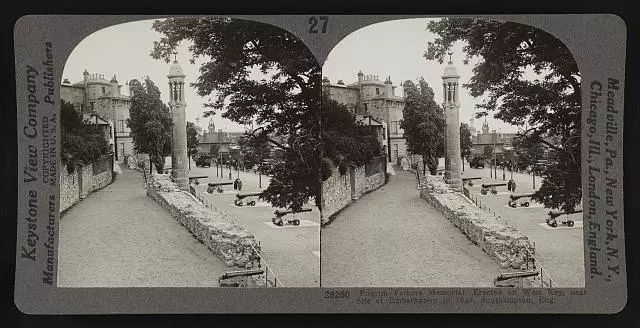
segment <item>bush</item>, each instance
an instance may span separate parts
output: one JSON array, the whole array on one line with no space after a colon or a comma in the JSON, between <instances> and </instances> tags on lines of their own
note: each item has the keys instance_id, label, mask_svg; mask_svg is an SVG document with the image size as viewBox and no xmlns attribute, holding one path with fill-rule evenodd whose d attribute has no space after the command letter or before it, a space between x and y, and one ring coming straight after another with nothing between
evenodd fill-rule
<instances>
[{"instance_id":1,"label":"bush","mask_svg":"<svg viewBox=\"0 0 640 328\"><path fill-rule=\"evenodd\" d=\"M63 165L67 165L67 171L72 174L76 165L87 165L93 163L103 155L109 153L109 146L103 135L98 132L93 124L90 124L83 121L82 115L75 110L72 104L62 101L61 106L61 158Z\"/></svg>"}]
</instances>

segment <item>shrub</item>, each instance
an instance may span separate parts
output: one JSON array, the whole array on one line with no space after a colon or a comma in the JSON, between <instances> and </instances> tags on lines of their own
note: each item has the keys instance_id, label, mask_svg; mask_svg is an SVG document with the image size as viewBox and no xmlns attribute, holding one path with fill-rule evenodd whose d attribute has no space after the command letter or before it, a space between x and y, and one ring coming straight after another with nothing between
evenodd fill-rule
<instances>
[{"instance_id":1,"label":"shrub","mask_svg":"<svg viewBox=\"0 0 640 328\"><path fill-rule=\"evenodd\" d=\"M109 153L109 146L103 135L98 132L93 124L89 124L83 120L82 115L75 110L72 104L62 101L61 104L61 158L63 165L67 165L67 171L72 174L76 165L87 165L93 163L103 155Z\"/></svg>"}]
</instances>

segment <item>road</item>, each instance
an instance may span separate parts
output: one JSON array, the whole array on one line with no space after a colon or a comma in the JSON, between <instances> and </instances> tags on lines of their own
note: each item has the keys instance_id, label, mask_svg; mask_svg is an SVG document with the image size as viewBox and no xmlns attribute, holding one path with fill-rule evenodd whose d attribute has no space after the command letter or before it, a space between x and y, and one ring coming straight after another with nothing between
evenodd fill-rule
<instances>
[{"instance_id":1,"label":"road","mask_svg":"<svg viewBox=\"0 0 640 328\"><path fill-rule=\"evenodd\" d=\"M332 222L321 229L322 251L322 287L492 287L494 279L501 271L496 263L449 221L435 208L419 197L414 173L396 168L396 175L392 175L388 183L377 190L363 196L340 213Z\"/></svg>"},{"instance_id":2,"label":"road","mask_svg":"<svg viewBox=\"0 0 640 328\"><path fill-rule=\"evenodd\" d=\"M502 171L498 169L498 180L489 178L488 168L482 169L472 169L466 166L463 177L482 177L482 180L473 180L474 186L468 188L475 197L513 225L535 243L536 258L547 271L554 281L561 287L585 287L584 276L585 272L584 257L582 212L567 216L576 222L572 228L561 224L560 221L566 219L567 215L558 217L558 227L554 228L547 225L545 221L550 210L537 203L531 201L530 207L522 207L512 208L507 205L508 195L512 194L504 187L498 187L498 195L489 194L483 196L480 191L482 183L506 183L502 178ZM513 173L514 181L516 181L516 194L522 194L534 192L532 176L525 173ZM536 189L543 180L536 176ZM507 170L506 175L507 182L511 175Z\"/></svg>"},{"instance_id":3,"label":"road","mask_svg":"<svg viewBox=\"0 0 640 328\"><path fill-rule=\"evenodd\" d=\"M142 176L140 172L124 168L112 184L91 194L64 213L60 221L58 251L59 249L57 287L218 287L218 277L230 270L207 247L195 239L191 233L171 216L169 212L161 207L146 195Z\"/></svg>"},{"instance_id":4,"label":"road","mask_svg":"<svg viewBox=\"0 0 640 328\"><path fill-rule=\"evenodd\" d=\"M320 212L314 204L309 203L304 207L313 208L311 212L285 216L285 218L298 218L301 222L299 226L287 225L280 227L273 224L271 220L276 209L269 204L254 198L258 203L254 206L245 206L239 207L234 204L235 196L238 192L231 186L224 186L224 193L206 194L207 182L233 182L237 175L237 171L232 171L232 180L228 179L229 168L224 168L224 178L217 176L215 164L209 168L196 167L193 161L189 176L208 175L209 179L202 179L196 188L202 192L219 208L230 214L242 226L251 231L261 243L262 248L261 255L267 262L284 287L320 287ZM259 192L267 187L269 182L269 177L260 176L250 172L241 171L240 175L243 185L241 193Z\"/></svg>"}]
</instances>

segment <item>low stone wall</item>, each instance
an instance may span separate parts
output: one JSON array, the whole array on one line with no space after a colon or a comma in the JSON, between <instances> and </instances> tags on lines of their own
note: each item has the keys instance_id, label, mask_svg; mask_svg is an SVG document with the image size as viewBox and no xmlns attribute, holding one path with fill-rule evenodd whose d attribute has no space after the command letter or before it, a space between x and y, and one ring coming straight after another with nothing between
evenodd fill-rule
<instances>
[{"instance_id":1,"label":"low stone wall","mask_svg":"<svg viewBox=\"0 0 640 328\"><path fill-rule=\"evenodd\" d=\"M381 172L374 175L367 177L365 177L364 188L363 190L365 194L366 193L375 190L379 188L383 185L385 184L385 172Z\"/></svg>"},{"instance_id":2,"label":"low stone wall","mask_svg":"<svg viewBox=\"0 0 640 328\"><path fill-rule=\"evenodd\" d=\"M73 173L69 174L66 165L59 172L60 207L59 212L63 212L86 197L93 192L103 188L112 183L113 179L112 165L113 161L113 155L104 155L99 160L92 164L86 165L77 165Z\"/></svg>"},{"instance_id":3,"label":"low stone wall","mask_svg":"<svg viewBox=\"0 0 640 328\"><path fill-rule=\"evenodd\" d=\"M322 224L329 222L331 217L363 195L379 188L385 184L386 165L385 164L386 159L383 157L373 159L369 165L373 165L367 177L367 166L352 167L344 174L340 174L339 169L335 168L330 177L322 183Z\"/></svg>"},{"instance_id":4,"label":"low stone wall","mask_svg":"<svg viewBox=\"0 0 640 328\"><path fill-rule=\"evenodd\" d=\"M73 173L69 174L67 171L67 166L65 165L59 172L59 186L60 192L59 196L60 200L60 207L59 211L61 212L69 208L80 200L78 170L76 169Z\"/></svg>"},{"instance_id":5,"label":"low stone wall","mask_svg":"<svg viewBox=\"0 0 640 328\"><path fill-rule=\"evenodd\" d=\"M78 170L79 176L78 174L79 179L80 191L79 189L80 195L81 200L87 197L93 190L93 168L92 163L88 165L76 167L76 170Z\"/></svg>"},{"instance_id":6,"label":"low stone wall","mask_svg":"<svg viewBox=\"0 0 640 328\"><path fill-rule=\"evenodd\" d=\"M159 174L155 173L147 176L147 195L167 210L200 241L206 246L229 267L248 268L256 268L260 260L258 253L261 249L254 236L249 231L230 220L206 207L190 193L180 190L170 179L169 174ZM261 280L256 276L256 281Z\"/></svg>"},{"instance_id":7,"label":"low stone wall","mask_svg":"<svg viewBox=\"0 0 640 328\"><path fill-rule=\"evenodd\" d=\"M351 176L349 171L342 176L337 168L335 168L330 177L326 180L322 182L322 219L323 223L329 219L334 214L351 203L352 199L351 184Z\"/></svg>"},{"instance_id":8,"label":"low stone wall","mask_svg":"<svg viewBox=\"0 0 640 328\"><path fill-rule=\"evenodd\" d=\"M533 267L533 258L528 254L535 255L534 247L527 237L502 218L494 216L476 206L472 201L462 194L451 190L441 177L429 175L421 178L421 197L437 208L472 241L479 246L504 269L508 268L525 270L528 264Z\"/></svg>"},{"instance_id":9,"label":"low stone wall","mask_svg":"<svg viewBox=\"0 0 640 328\"><path fill-rule=\"evenodd\" d=\"M105 187L110 184L113 180L113 176L111 171L106 171L94 176L93 174L92 179L92 190L96 190L101 189Z\"/></svg>"}]
</instances>

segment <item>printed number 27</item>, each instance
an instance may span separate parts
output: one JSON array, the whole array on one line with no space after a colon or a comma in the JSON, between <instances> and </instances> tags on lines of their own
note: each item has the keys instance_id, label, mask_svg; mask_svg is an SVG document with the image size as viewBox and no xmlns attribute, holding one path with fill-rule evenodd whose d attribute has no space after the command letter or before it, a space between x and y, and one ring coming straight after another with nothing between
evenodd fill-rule
<instances>
[{"instance_id":1,"label":"printed number 27","mask_svg":"<svg viewBox=\"0 0 640 328\"><path fill-rule=\"evenodd\" d=\"M310 16L308 22L310 26L309 27L309 33L315 34L319 33L318 27L318 23L321 21L322 22L322 26L320 30L320 33L326 33L327 28L327 24L329 19L327 16Z\"/></svg>"}]
</instances>

